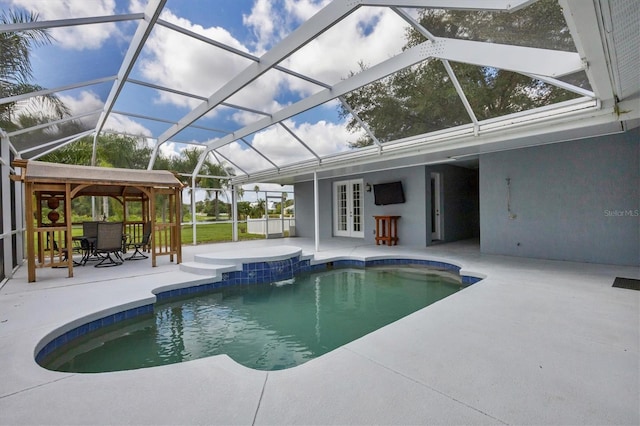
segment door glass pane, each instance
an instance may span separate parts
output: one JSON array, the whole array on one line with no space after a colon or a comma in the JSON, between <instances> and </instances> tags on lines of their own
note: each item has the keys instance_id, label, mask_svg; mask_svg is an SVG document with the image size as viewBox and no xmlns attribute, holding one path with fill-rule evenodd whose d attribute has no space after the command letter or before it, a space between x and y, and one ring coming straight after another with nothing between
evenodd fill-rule
<instances>
[{"instance_id":1,"label":"door glass pane","mask_svg":"<svg viewBox=\"0 0 640 426\"><path fill-rule=\"evenodd\" d=\"M362 231L361 216L362 216L361 207L361 183L352 183L352 204L353 218L352 231L357 232Z\"/></svg>"},{"instance_id":2,"label":"door glass pane","mask_svg":"<svg viewBox=\"0 0 640 426\"><path fill-rule=\"evenodd\" d=\"M337 186L338 212L338 230L343 231L348 231L348 223L347 225L348 217L347 192L347 185L342 184Z\"/></svg>"}]
</instances>

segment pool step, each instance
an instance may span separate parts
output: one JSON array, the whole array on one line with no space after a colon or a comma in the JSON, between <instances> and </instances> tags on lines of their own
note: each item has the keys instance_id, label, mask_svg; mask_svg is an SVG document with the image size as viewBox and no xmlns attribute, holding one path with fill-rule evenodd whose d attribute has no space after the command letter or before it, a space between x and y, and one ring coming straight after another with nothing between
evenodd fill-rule
<instances>
[{"instance_id":1,"label":"pool step","mask_svg":"<svg viewBox=\"0 0 640 426\"><path fill-rule=\"evenodd\" d=\"M244 264L252 264L264 262L285 261L298 256L301 261L313 258L313 253L303 253L301 248L292 246L274 246L267 248L263 247L249 248L245 249L240 253L232 251L221 251L194 255L194 262L185 262L180 265L180 269L185 272L214 277L221 277L223 272L242 271Z\"/></svg>"},{"instance_id":2,"label":"pool step","mask_svg":"<svg viewBox=\"0 0 640 426\"><path fill-rule=\"evenodd\" d=\"M225 272L230 272L236 270L236 266L227 264L216 264L199 262L195 261L196 262L184 262L180 264L180 270L191 273L199 275L204 275L213 277L218 276Z\"/></svg>"}]
</instances>

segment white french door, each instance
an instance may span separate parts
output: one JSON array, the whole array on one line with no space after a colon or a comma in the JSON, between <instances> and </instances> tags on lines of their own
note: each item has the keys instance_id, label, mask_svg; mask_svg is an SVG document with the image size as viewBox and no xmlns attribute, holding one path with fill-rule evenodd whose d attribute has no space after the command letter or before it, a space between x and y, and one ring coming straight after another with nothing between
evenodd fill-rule
<instances>
[{"instance_id":1,"label":"white french door","mask_svg":"<svg viewBox=\"0 0 640 426\"><path fill-rule=\"evenodd\" d=\"M334 236L339 236L359 238L364 238L363 221L363 202L362 198L363 186L363 179L356 179L354 180L339 181L333 183L333 200L334 222Z\"/></svg>"}]
</instances>

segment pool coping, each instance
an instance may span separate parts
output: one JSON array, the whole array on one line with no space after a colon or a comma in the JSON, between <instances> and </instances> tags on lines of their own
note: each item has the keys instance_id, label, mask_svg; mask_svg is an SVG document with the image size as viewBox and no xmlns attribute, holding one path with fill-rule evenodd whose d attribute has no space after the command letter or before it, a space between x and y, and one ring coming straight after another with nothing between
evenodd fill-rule
<instances>
[{"instance_id":1,"label":"pool coping","mask_svg":"<svg viewBox=\"0 0 640 426\"><path fill-rule=\"evenodd\" d=\"M614 276L640 277L639 268L482 255L473 246L442 246L430 248L340 247L315 254L320 261L346 256L368 258L411 254L463 264L463 271L480 271L488 277L482 282L303 365L282 371L262 372L240 366L224 355L159 367L111 373L81 374L52 372L36 365L33 350L42 337L66 322L135 299L149 298L153 288L173 286L177 282L203 282L208 278L179 271L174 265L160 265L152 270L127 272L128 276L85 279L78 272L78 278L45 280L27 285L25 267L0 293L0 424L332 424L517 423L558 424L579 423L638 424L640 417L638 400L638 323L640 299L635 291L611 288ZM308 254L314 242L290 238ZM203 251L204 247L195 247L186 252ZM273 242L250 243L267 246Z\"/></svg>"}]
</instances>

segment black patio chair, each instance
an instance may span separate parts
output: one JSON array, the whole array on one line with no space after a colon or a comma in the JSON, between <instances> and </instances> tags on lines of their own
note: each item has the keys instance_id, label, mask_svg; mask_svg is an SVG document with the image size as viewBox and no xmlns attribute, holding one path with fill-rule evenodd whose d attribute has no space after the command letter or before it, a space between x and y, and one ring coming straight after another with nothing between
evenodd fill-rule
<instances>
[{"instance_id":1,"label":"black patio chair","mask_svg":"<svg viewBox=\"0 0 640 426\"><path fill-rule=\"evenodd\" d=\"M95 245L97 237L98 221L86 221L82 223L83 227L83 234L80 240L82 253L82 258L80 262L84 266L88 260L100 260L95 252Z\"/></svg>"},{"instance_id":2,"label":"black patio chair","mask_svg":"<svg viewBox=\"0 0 640 426\"><path fill-rule=\"evenodd\" d=\"M141 240L137 242L129 243L128 246L134 248L135 250L133 254L124 260L137 260L146 259L149 257L143 253L140 249L145 249L149 247L151 236L151 222L145 222L143 226L143 235Z\"/></svg>"},{"instance_id":3,"label":"black patio chair","mask_svg":"<svg viewBox=\"0 0 640 426\"><path fill-rule=\"evenodd\" d=\"M97 225L97 236L95 246L95 253L102 258L100 262L94 266L98 267L120 266L123 262L120 252L122 248L123 226L122 222L99 222Z\"/></svg>"}]
</instances>

